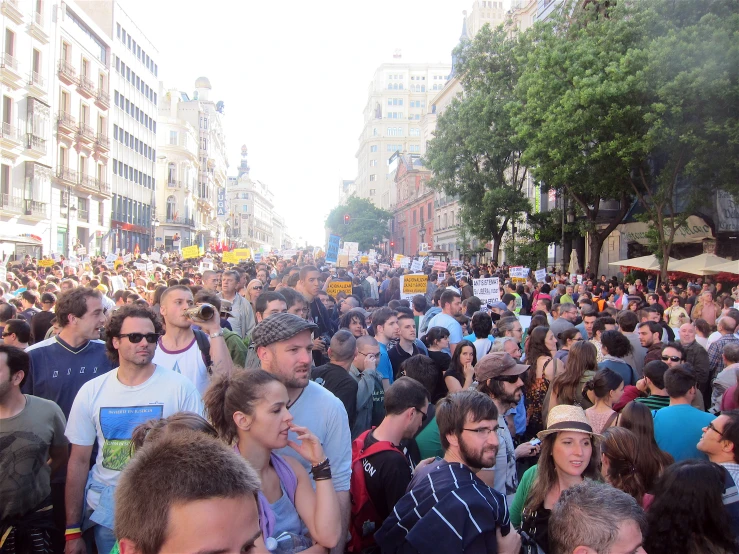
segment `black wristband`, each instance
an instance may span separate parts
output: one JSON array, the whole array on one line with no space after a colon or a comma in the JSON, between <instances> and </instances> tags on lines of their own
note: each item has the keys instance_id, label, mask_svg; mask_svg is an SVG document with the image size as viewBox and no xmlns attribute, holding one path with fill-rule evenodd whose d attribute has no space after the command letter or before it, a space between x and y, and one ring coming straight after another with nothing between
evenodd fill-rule
<instances>
[{"instance_id":1,"label":"black wristband","mask_svg":"<svg viewBox=\"0 0 739 554\"><path fill-rule=\"evenodd\" d=\"M328 480L332 478L330 465L326 467L319 471L312 472L313 477L314 481Z\"/></svg>"}]
</instances>

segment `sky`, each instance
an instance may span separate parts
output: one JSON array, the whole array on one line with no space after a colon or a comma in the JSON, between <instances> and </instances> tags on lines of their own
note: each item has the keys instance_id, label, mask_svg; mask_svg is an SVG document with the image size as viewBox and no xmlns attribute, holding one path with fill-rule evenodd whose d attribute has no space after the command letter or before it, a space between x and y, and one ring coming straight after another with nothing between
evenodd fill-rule
<instances>
[{"instance_id":1,"label":"sky","mask_svg":"<svg viewBox=\"0 0 739 554\"><path fill-rule=\"evenodd\" d=\"M324 242L324 218L338 202L340 180L356 177L358 138L364 125L362 116L370 81L378 65L393 61L393 52L400 48L403 62L451 63L451 52L460 39L464 9L470 11L474 0L396 0L352 1L324 0L313 2L294 0L119 0L121 5L158 50L159 77L166 88L175 87L192 94L196 78L206 75L212 86L210 100L225 101L224 123L230 174L235 176L243 143L248 147L251 177L267 184L275 195L275 210L285 218L291 237L317 246Z\"/></svg>"}]
</instances>

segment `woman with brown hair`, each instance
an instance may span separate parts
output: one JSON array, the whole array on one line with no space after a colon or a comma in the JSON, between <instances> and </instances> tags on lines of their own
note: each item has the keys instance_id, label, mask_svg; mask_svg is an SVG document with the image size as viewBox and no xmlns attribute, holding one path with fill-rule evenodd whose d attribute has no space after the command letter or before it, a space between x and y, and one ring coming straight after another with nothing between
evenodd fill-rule
<instances>
[{"instance_id":1,"label":"woman with brown hair","mask_svg":"<svg viewBox=\"0 0 739 554\"><path fill-rule=\"evenodd\" d=\"M600 444L601 458L601 472L606 482L634 497L638 503L644 507L645 494L647 493L646 484L646 472L643 461L643 457L639 455L639 440L633 432L623 427L610 427L603 432L603 439Z\"/></svg>"},{"instance_id":2,"label":"woman with brown hair","mask_svg":"<svg viewBox=\"0 0 739 554\"><path fill-rule=\"evenodd\" d=\"M530 367L526 380L525 387L526 410L527 416L527 427L525 436L527 440L533 438L540 431L544 429L543 407L545 398L553 378L563 370L562 363L554 357L556 350L556 340L549 327L542 325L532 331L526 351L526 362Z\"/></svg>"},{"instance_id":3,"label":"woman with brown hair","mask_svg":"<svg viewBox=\"0 0 739 554\"><path fill-rule=\"evenodd\" d=\"M593 431L581 407L561 405L552 408L547 421L547 429L538 433L538 437L541 441L541 451L538 463L523 474L513 502L510 508L511 523L522 530L540 546L544 552L548 552L548 522L551 510L563 491L587 479L602 480L598 467L598 457L595 453L595 440L602 438Z\"/></svg>"},{"instance_id":4,"label":"woman with brown hair","mask_svg":"<svg viewBox=\"0 0 739 554\"><path fill-rule=\"evenodd\" d=\"M645 491L651 492L657 479L666 467L674 462L673 457L659 448L654 437L654 428L652 412L645 404L631 401L627 404L621 412L617 423L619 427L625 428L633 432L637 439L641 470L645 481Z\"/></svg>"},{"instance_id":5,"label":"woman with brown hair","mask_svg":"<svg viewBox=\"0 0 739 554\"><path fill-rule=\"evenodd\" d=\"M548 403L545 399L545 416L552 407L559 405L577 405L585 409L590 408L593 404L583 392L585 384L593 378L597 370L596 351L595 346L588 342L579 341L572 344L564 371L556 375L551 384L548 394Z\"/></svg>"}]
</instances>

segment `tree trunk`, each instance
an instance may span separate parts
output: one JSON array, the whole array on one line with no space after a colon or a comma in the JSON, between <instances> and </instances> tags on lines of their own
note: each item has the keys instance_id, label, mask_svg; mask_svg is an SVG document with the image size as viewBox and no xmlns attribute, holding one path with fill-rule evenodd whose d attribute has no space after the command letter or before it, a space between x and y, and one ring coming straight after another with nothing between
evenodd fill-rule
<instances>
[{"instance_id":1,"label":"tree trunk","mask_svg":"<svg viewBox=\"0 0 739 554\"><path fill-rule=\"evenodd\" d=\"M492 247L491 257L493 262L498 266L499 258L499 254L501 243L501 239L498 235L493 236Z\"/></svg>"},{"instance_id":2,"label":"tree trunk","mask_svg":"<svg viewBox=\"0 0 739 554\"><path fill-rule=\"evenodd\" d=\"M588 265L592 274L598 275L600 256L604 239L601 234L596 231L592 231L588 233L589 250Z\"/></svg>"}]
</instances>

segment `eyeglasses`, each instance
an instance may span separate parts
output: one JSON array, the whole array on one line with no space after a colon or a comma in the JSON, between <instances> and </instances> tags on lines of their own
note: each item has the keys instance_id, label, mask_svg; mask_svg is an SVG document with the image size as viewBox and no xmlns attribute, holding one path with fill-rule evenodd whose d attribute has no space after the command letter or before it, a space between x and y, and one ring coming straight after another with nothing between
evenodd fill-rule
<instances>
[{"instance_id":1,"label":"eyeglasses","mask_svg":"<svg viewBox=\"0 0 739 554\"><path fill-rule=\"evenodd\" d=\"M126 334L121 334L117 336L120 338L128 337L129 341L133 344L137 344L141 342L145 338L148 344L152 344L156 343L160 334L158 333L149 333L145 334L141 333L130 333Z\"/></svg>"},{"instance_id":2,"label":"eyeglasses","mask_svg":"<svg viewBox=\"0 0 739 554\"><path fill-rule=\"evenodd\" d=\"M707 428L712 430L718 434L723 437L724 434L722 432L715 428L715 427L712 422L707 425Z\"/></svg>"},{"instance_id":3,"label":"eyeglasses","mask_svg":"<svg viewBox=\"0 0 739 554\"><path fill-rule=\"evenodd\" d=\"M523 332L523 329L521 328L517 328L519 329L512 329L512 332L521 333Z\"/></svg>"},{"instance_id":4,"label":"eyeglasses","mask_svg":"<svg viewBox=\"0 0 739 554\"><path fill-rule=\"evenodd\" d=\"M486 427L480 427L482 428L471 429L467 428L463 428L464 431L475 432L480 438L487 439L491 433L496 432L498 428Z\"/></svg>"},{"instance_id":5,"label":"eyeglasses","mask_svg":"<svg viewBox=\"0 0 739 554\"><path fill-rule=\"evenodd\" d=\"M420 409L416 408L413 409L417 410L415 411L422 414L422 422L427 420L427 413Z\"/></svg>"},{"instance_id":6,"label":"eyeglasses","mask_svg":"<svg viewBox=\"0 0 739 554\"><path fill-rule=\"evenodd\" d=\"M3 337L1 338L6 338L14 334L15 333L7 333L3 332L1 336Z\"/></svg>"},{"instance_id":7,"label":"eyeglasses","mask_svg":"<svg viewBox=\"0 0 739 554\"><path fill-rule=\"evenodd\" d=\"M263 288L263 286L256 286L252 287L252 290L262 290Z\"/></svg>"},{"instance_id":8,"label":"eyeglasses","mask_svg":"<svg viewBox=\"0 0 739 554\"><path fill-rule=\"evenodd\" d=\"M666 356L665 355L661 356L662 361L667 361L678 362L682 361L682 357L678 356Z\"/></svg>"},{"instance_id":9,"label":"eyeglasses","mask_svg":"<svg viewBox=\"0 0 739 554\"><path fill-rule=\"evenodd\" d=\"M520 375L500 375L502 376L497 376L493 378L494 380L498 381L502 381L513 384L517 382L521 377Z\"/></svg>"},{"instance_id":10,"label":"eyeglasses","mask_svg":"<svg viewBox=\"0 0 739 554\"><path fill-rule=\"evenodd\" d=\"M369 358L377 358L379 355L379 351L378 353L372 352L366 353L362 352L358 352L358 354L365 356Z\"/></svg>"}]
</instances>

